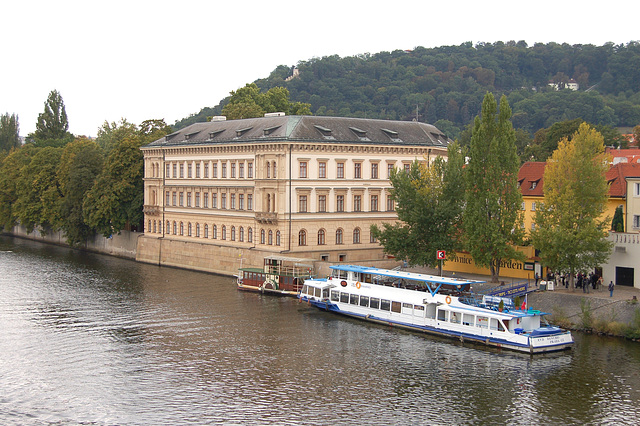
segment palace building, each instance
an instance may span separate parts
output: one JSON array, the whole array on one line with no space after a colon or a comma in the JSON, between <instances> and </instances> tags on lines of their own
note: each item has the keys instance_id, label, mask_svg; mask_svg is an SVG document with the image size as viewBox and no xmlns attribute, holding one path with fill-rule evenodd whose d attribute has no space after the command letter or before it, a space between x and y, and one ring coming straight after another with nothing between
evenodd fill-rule
<instances>
[{"instance_id":1,"label":"palace building","mask_svg":"<svg viewBox=\"0 0 640 426\"><path fill-rule=\"evenodd\" d=\"M413 161L430 162L437 156L446 156L449 139L433 125L417 122L312 116L287 116L278 112L261 118L230 120L215 116L211 122L194 124L142 147L145 168L144 187L145 231L138 241L137 260L226 274L237 272L241 258L245 266L261 266L263 256L277 254L314 259L320 262L389 263L380 244L371 237L370 225L397 221L394 203L390 196L389 174L394 168L407 169Z\"/></svg>"}]
</instances>

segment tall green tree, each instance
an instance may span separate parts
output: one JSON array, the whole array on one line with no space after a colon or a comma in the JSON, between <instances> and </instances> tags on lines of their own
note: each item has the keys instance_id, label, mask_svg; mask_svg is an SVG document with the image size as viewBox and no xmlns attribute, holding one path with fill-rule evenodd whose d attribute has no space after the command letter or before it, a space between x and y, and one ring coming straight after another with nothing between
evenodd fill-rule
<instances>
[{"instance_id":1,"label":"tall green tree","mask_svg":"<svg viewBox=\"0 0 640 426\"><path fill-rule=\"evenodd\" d=\"M510 120L511 110L505 96L501 98L499 112L495 98L491 93L487 93L482 104L481 115L475 118L474 126L470 146L469 161L465 170L466 192L466 204L464 216L464 227L468 250L473 257L476 264L490 268L493 281L498 282L501 262L514 259L523 261L523 255L513 246L520 242L522 217L521 209L522 199L517 180L520 163L516 150L516 136Z\"/></svg>"},{"instance_id":2,"label":"tall green tree","mask_svg":"<svg viewBox=\"0 0 640 426\"><path fill-rule=\"evenodd\" d=\"M28 232L39 226L42 232L59 229L60 223L60 206L62 195L57 177L57 171L61 158L62 148L45 147L34 150L29 162L21 168L16 187L17 197L14 207L15 216Z\"/></svg>"},{"instance_id":3,"label":"tall green tree","mask_svg":"<svg viewBox=\"0 0 640 426\"><path fill-rule=\"evenodd\" d=\"M605 176L609 166L604 153L604 141L603 136L584 122L571 139L567 138L562 140L545 167L544 180L544 203L540 204L536 210L535 219L536 228L531 233L532 244L539 250L543 264L553 270L571 273L572 286L574 273L586 271L602 264L609 258L612 244L606 239L610 218L602 218L607 203L608 187Z\"/></svg>"},{"instance_id":4,"label":"tall green tree","mask_svg":"<svg viewBox=\"0 0 640 426\"><path fill-rule=\"evenodd\" d=\"M103 168L91 190L87 192L83 206L83 214L88 225L104 236L108 237L122 230L129 230L141 227L143 218L144 187L143 182L143 155L139 147L158 139L171 132L171 128L162 120L146 120L139 126L131 127L130 123L123 120L120 125L109 126L103 135L111 148L105 161Z\"/></svg>"},{"instance_id":5,"label":"tall green tree","mask_svg":"<svg viewBox=\"0 0 640 426\"><path fill-rule=\"evenodd\" d=\"M624 215L622 206L618 206L615 211L614 214L612 221L611 228L614 232L624 232Z\"/></svg>"},{"instance_id":6,"label":"tall green tree","mask_svg":"<svg viewBox=\"0 0 640 426\"><path fill-rule=\"evenodd\" d=\"M43 113L39 114L36 125L36 129L33 135L34 142L39 146L61 146L69 142L73 139L72 135L68 132L69 125L64 102L61 95L57 90L52 90L44 104L44 109Z\"/></svg>"},{"instance_id":7,"label":"tall green tree","mask_svg":"<svg viewBox=\"0 0 640 426\"><path fill-rule=\"evenodd\" d=\"M61 227L69 244L73 246L82 244L95 234L95 229L88 225L83 209L83 204L86 194L92 187L103 166L103 153L97 143L82 137L70 143L64 147L57 175L63 199L60 206L61 220Z\"/></svg>"},{"instance_id":8,"label":"tall green tree","mask_svg":"<svg viewBox=\"0 0 640 426\"><path fill-rule=\"evenodd\" d=\"M10 115L7 113L0 117L0 151L8 151L13 148L17 148L21 146L19 134L19 123L18 116L15 114Z\"/></svg>"},{"instance_id":9,"label":"tall green tree","mask_svg":"<svg viewBox=\"0 0 640 426\"><path fill-rule=\"evenodd\" d=\"M393 224L385 223L380 227L372 224L371 231L374 237L379 240L387 253L399 258L408 260L411 264L423 265L437 267L436 250L445 250L453 253L461 247L460 238L460 223L464 198L464 184L462 173L464 159L458 144L451 144L448 149L448 162L439 156L429 165L415 161L408 172L394 169L389 177L393 186L391 195L397 204L398 222Z\"/></svg>"},{"instance_id":10,"label":"tall green tree","mask_svg":"<svg viewBox=\"0 0 640 426\"><path fill-rule=\"evenodd\" d=\"M0 168L0 228L6 230L10 230L15 224L17 220L15 209L16 203L18 199L18 182L22 172L22 168L29 164L33 155L34 155L37 148L26 146L13 151L3 159Z\"/></svg>"}]
</instances>

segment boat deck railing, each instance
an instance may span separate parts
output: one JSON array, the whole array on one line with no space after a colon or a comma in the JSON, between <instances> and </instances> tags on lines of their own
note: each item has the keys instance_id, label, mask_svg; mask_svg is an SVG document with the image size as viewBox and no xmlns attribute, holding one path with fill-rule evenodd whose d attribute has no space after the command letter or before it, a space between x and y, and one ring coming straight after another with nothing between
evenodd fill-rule
<instances>
[{"instance_id":1,"label":"boat deck railing","mask_svg":"<svg viewBox=\"0 0 640 426\"><path fill-rule=\"evenodd\" d=\"M266 273L271 274L291 276L302 277L311 277L312 271L307 268L298 267L294 266L272 265L265 265Z\"/></svg>"}]
</instances>

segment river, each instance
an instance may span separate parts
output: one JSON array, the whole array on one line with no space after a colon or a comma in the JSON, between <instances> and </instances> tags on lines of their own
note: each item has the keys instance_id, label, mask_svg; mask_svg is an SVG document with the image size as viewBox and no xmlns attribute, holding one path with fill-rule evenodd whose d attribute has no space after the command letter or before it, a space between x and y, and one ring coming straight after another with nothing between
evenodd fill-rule
<instances>
[{"instance_id":1,"label":"river","mask_svg":"<svg viewBox=\"0 0 640 426\"><path fill-rule=\"evenodd\" d=\"M361 424L638 424L640 412L640 343L575 333L576 343L571 351L534 357L465 344L347 319L314 309L293 299L238 292L231 277L156 266L3 236L0 240L0 425L79 425L282 424L300 425Z\"/></svg>"}]
</instances>

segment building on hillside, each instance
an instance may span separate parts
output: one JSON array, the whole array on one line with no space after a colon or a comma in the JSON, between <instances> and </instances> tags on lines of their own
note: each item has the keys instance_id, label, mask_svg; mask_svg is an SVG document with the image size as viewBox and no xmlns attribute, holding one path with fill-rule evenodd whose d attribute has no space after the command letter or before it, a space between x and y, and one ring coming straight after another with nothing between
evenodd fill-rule
<instances>
[{"instance_id":1,"label":"building on hillside","mask_svg":"<svg viewBox=\"0 0 640 426\"><path fill-rule=\"evenodd\" d=\"M640 148L631 148L623 149L610 147L606 147L604 152L612 157L612 164L625 163L640 163Z\"/></svg>"},{"instance_id":2,"label":"building on hillside","mask_svg":"<svg viewBox=\"0 0 640 426\"><path fill-rule=\"evenodd\" d=\"M438 156L446 156L450 140L436 127L424 123L365 119L309 116L286 116L278 113L259 118L228 121L219 116L210 122L194 124L142 147L145 167L144 190L145 231L139 240L137 260L222 273L232 273L238 269L240 257L246 266L261 266L264 255L285 254L328 262L380 262L387 259L380 244L370 236L370 225L397 221L394 203L390 196L389 174L392 169L407 169L414 160L428 163Z\"/></svg>"},{"instance_id":3,"label":"building on hillside","mask_svg":"<svg viewBox=\"0 0 640 426\"><path fill-rule=\"evenodd\" d=\"M544 199L543 188L543 179L546 162L525 162L520 168L518 176L518 182L521 193L523 197L522 210L525 212L523 226L526 231L535 229L535 223L534 218L537 207Z\"/></svg>"}]
</instances>

